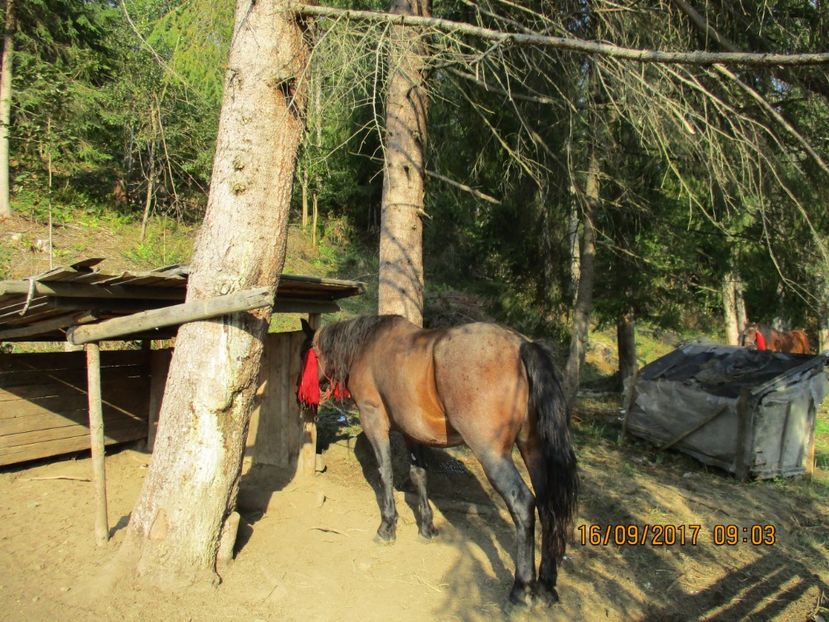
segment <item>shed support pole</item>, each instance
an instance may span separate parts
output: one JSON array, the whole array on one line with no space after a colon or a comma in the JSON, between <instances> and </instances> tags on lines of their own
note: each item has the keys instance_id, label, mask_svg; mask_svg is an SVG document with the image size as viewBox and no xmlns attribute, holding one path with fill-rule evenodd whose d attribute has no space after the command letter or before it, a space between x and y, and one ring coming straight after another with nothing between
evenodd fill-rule
<instances>
[{"instance_id":1,"label":"shed support pole","mask_svg":"<svg viewBox=\"0 0 829 622\"><path fill-rule=\"evenodd\" d=\"M101 392L100 351L97 343L87 343L85 347L87 359L88 393L91 454L96 507L95 522L95 533L96 543L100 546L105 545L109 538L107 507L104 453L104 435Z\"/></svg>"}]
</instances>

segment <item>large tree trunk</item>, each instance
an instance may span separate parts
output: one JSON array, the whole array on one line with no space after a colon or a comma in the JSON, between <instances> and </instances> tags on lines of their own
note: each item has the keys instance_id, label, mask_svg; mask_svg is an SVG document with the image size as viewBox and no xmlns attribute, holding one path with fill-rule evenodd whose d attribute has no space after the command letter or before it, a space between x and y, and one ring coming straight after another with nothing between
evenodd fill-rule
<instances>
[{"instance_id":1,"label":"large tree trunk","mask_svg":"<svg viewBox=\"0 0 829 622\"><path fill-rule=\"evenodd\" d=\"M590 318L592 310L592 300L594 276L595 250L595 233L593 220L599 199L599 160L595 144L591 150L589 166L585 187L585 196L579 264L579 278L574 309L572 319L570 348L565 370L565 389L569 404L574 404L580 382L580 373L584 363L588 338Z\"/></svg>"},{"instance_id":2,"label":"large tree trunk","mask_svg":"<svg viewBox=\"0 0 829 622\"><path fill-rule=\"evenodd\" d=\"M739 341L740 328L738 325L738 321L736 297L735 276L732 272L728 272L723 277L721 286L725 337L726 343L730 345L738 345Z\"/></svg>"},{"instance_id":3,"label":"large tree trunk","mask_svg":"<svg viewBox=\"0 0 829 622\"><path fill-rule=\"evenodd\" d=\"M821 283L822 286L819 294L821 302L818 307L818 315L817 330L818 330L816 347L818 353L826 352L829 348L829 279L824 278Z\"/></svg>"},{"instance_id":4,"label":"large tree trunk","mask_svg":"<svg viewBox=\"0 0 829 622\"><path fill-rule=\"evenodd\" d=\"M12 89L13 41L13 35L16 27L15 18L15 0L6 0L5 7L5 16L2 58L2 66L0 70L0 218L5 218L11 216L10 201L9 146L9 131Z\"/></svg>"},{"instance_id":5,"label":"large tree trunk","mask_svg":"<svg viewBox=\"0 0 829 622\"><path fill-rule=\"evenodd\" d=\"M741 331L746 328L748 321L747 312L745 304L743 283L740 277L735 277L734 283L735 293L735 306L738 330Z\"/></svg>"},{"instance_id":6,"label":"large tree trunk","mask_svg":"<svg viewBox=\"0 0 829 622\"><path fill-rule=\"evenodd\" d=\"M221 541L232 544L235 534L233 515L238 490L246 434L263 345L271 313L269 308L256 312L236 314L220 320L185 324L179 331L162 406L151 466L131 518L122 551L125 559L151 582L170 588L205 578L216 579L217 552ZM276 286L284 262L289 203L297 148L303 131L304 77L308 53L303 37L284 0L237 0L235 28L231 47L217 145L205 219L195 248L187 296L188 301L212 297L255 286Z\"/></svg>"},{"instance_id":7,"label":"large tree trunk","mask_svg":"<svg viewBox=\"0 0 829 622\"><path fill-rule=\"evenodd\" d=\"M624 390L625 382L635 374L637 368L634 315L632 311L620 315L617 320L617 347L619 363L620 383Z\"/></svg>"},{"instance_id":8,"label":"large tree trunk","mask_svg":"<svg viewBox=\"0 0 829 622\"><path fill-rule=\"evenodd\" d=\"M396 25L391 30L390 64L391 70L387 97L385 157L379 253L380 264L379 271L378 312L403 315L416 324L423 325L423 312L422 215L424 211L424 190L426 129L428 102L424 83L425 49L418 32L410 28ZM391 13L429 17L431 0L392 0Z\"/></svg>"}]
</instances>

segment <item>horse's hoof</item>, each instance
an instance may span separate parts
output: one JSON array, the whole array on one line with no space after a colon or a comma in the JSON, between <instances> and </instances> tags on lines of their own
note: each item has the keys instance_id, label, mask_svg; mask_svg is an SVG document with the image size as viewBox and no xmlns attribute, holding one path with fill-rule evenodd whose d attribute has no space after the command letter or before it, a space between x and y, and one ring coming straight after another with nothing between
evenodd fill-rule
<instances>
[{"instance_id":1,"label":"horse's hoof","mask_svg":"<svg viewBox=\"0 0 829 622\"><path fill-rule=\"evenodd\" d=\"M394 526L388 527L381 525L376 534L374 540L379 543L384 544L392 544L396 539L396 531Z\"/></svg>"},{"instance_id":2,"label":"horse's hoof","mask_svg":"<svg viewBox=\"0 0 829 622\"><path fill-rule=\"evenodd\" d=\"M559 597L555 588L546 586L539 582L536 585L535 594L535 598L538 603L546 607L550 607L559 602Z\"/></svg>"},{"instance_id":3,"label":"horse's hoof","mask_svg":"<svg viewBox=\"0 0 829 622\"><path fill-rule=\"evenodd\" d=\"M512 588L509 595L509 604L513 608L531 608L534 603L534 591L531 585L524 585L515 583Z\"/></svg>"},{"instance_id":4,"label":"horse's hoof","mask_svg":"<svg viewBox=\"0 0 829 622\"><path fill-rule=\"evenodd\" d=\"M419 537L426 542L429 542L438 535L439 532L437 528L434 527L434 525L430 525L427 527L421 527L419 530Z\"/></svg>"}]
</instances>

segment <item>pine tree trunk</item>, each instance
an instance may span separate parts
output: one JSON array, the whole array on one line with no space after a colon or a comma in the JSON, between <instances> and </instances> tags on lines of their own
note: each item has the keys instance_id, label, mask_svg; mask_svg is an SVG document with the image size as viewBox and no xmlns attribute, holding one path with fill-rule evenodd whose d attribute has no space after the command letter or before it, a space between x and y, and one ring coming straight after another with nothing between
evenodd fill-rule
<instances>
[{"instance_id":1,"label":"pine tree trunk","mask_svg":"<svg viewBox=\"0 0 829 622\"><path fill-rule=\"evenodd\" d=\"M162 405L151 466L131 517L126 538L121 550L122 560L150 582L169 589L206 578L216 580L217 550L235 539L233 516L239 484L246 435L265 335L272 310L235 314L222 320L185 324L179 331ZM237 0L235 27L226 76L225 91L207 209L193 257L187 295L188 301L213 297L256 286L276 286L284 262L290 196L297 149L303 130L304 91L302 87L308 52L299 27L287 9L286 0Z\"/></svg>"},{"instance_id":2,"label":"pine tree trunk","mask_svg":"<svg viewBox=\"0 0 829 622\"><path fill-rule=\"evenodd\" d=\"M623 390L625 382L635 374L637 367L634 314L631 310L626 313L621 314L617 320L617 347L619 363L620 383Z\"/></svg>"},{"instance_id":3,"label":"pine tree trunk","mask_svg":"<svg viewBox=\"0 0 829 622\"><path fill-rule=\"evenodd\" d=\"M580 373L584 363L588 338L590 318L592 311L592 300L594 276L595 248L595 233L593 220L599 199L599 177L600 169L595 144L591 152L585 190L584 212L579 263L579 278L571 329L570 348L565 370L565 389L569 404L574 404L580 382Z\"/></svg>"},{"instance_id":4,"label":"pine tree trunk","mask_svg":"<svg viewBox=\"0 0 829 622\"><path fill-rule=\"evenodd\" d=\"M824 275L821 285L820 298L821 302L818 307L818 317L817 352L822 353L829 350L829 276Z\"/></svg>"},{"instance_id":5,"label":"pine tree trunk","mask_svg":"<svg viewBox=\"0 0 829 622\"><path fill-rule=\"evenodd\" d=\"M726 343L730 345L738 345L740 331L738 324L736 301L735 278L733 272L728 272L723 276L721 290L722 288L722 301L724 316L724 328Z\"/></svg>"},{"instance_id":6,"label":"pine tree trunk","mask_svg":"<svg viewBox=\"0 0 829 622\"><path fill-rule=\"evenodd\" d=\"M387 98L385 156L381 219L378 312L382 314L399 314L422 326L423 313L422 215L424 211L424 163L427 132L426 126L428 105L423 73L425 62L425 51L418 32L410 28L395 25L391 29L390 65L392 73L389 82ZM430 0L392 0L391 13L427 16L431 14Z\"/></svg>"},{"instance_id":7,"label":"pine tree trunk","mask_svg":"<svg viewBox=\"0 0 829 622\"><path fill-rule=\"evenodd\" d=\"M738 330L741 331L746 328L748 321L747 313L745 303L743 282L739 277L735 277L734 285L735 291L735 305Z\"/></svg>"},{"instance_id":8,"label":"pine tree trunk","mask_svg":"<svg viewBox=\"0 0 829 622\"><path fill-rule=\"evenodd\" d=\"M6 0L3 48L0 72L0 218L5 218L11 216L10 199L9 144L9 131L12 91L13 41L13 37L16 26L15 15L15 0Z\"/></svg>"}]
</instances>

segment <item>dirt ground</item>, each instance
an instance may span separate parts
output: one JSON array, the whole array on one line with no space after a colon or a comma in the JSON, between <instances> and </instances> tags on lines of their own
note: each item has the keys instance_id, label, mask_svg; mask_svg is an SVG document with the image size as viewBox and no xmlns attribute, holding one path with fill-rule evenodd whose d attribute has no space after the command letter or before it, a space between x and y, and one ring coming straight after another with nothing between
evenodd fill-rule
<instances>
[{"instance_id":1,"label":"dirt ground","mask_svg":"<svg viewBox=\"0 0 829 622\"><path fill-rule=\"evenodd\" d=\"M396 465L400 519L396 544L383 546L372 541L379 517L372 485L378 479L364 437L342 434L322 452L326 470L307 482L282 483L259 475L246 478L240 500L245 506L235 561L221 571L222 585L171 594L123 582L105 595L86 591L87 580L107 574L107 563L117 550L151 456L133 448L110 450L106 461L110 523L114 534L108 546L97 548L93 536L93 495L88 457L82 455L0 470L0 566L0 604L3 619L29 621L66 619L207 621L220 620L448 620L537 619L560 620L829 620L829 473L820 470L812 481L738 483L724 474L708 471L679 454L659 454L644 445L618 446L614 418L586 410L575 417L583 489L577 528L559 576L560 604L545 611L505 612L503 607L512 579L513 526L500 500L495 500L474 459L464 449L430 453L430 485L440 536L428 544L418 538L403 460ZM626 546L581 544L580 528L596 524L701 525L696 543L670 546ZM714 546L713 533L716 525L773 525L777 531L775 545Z\"/></svg>"}]
</instances>

